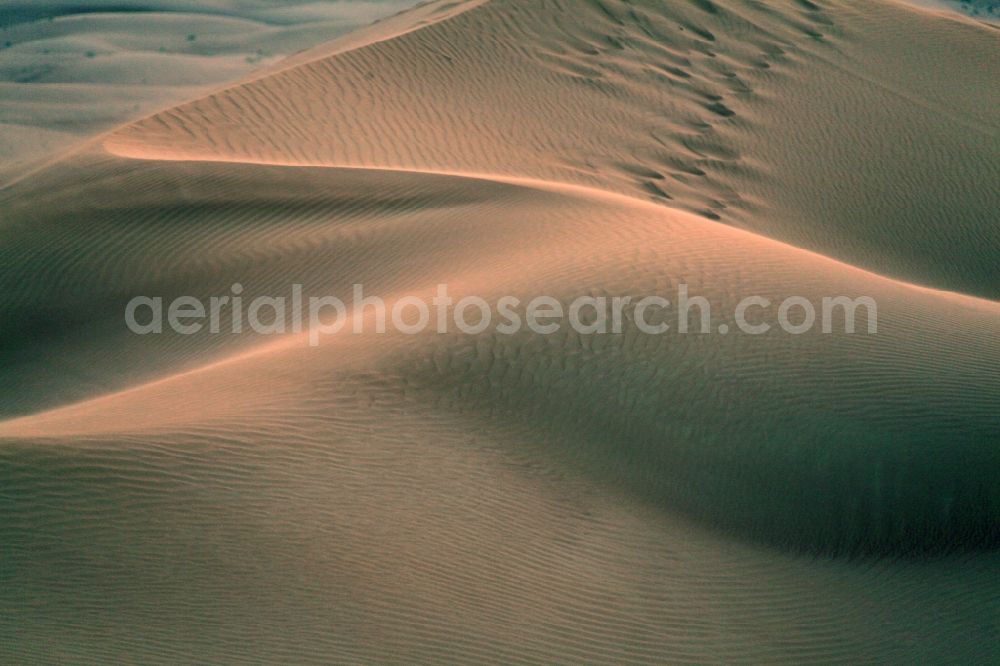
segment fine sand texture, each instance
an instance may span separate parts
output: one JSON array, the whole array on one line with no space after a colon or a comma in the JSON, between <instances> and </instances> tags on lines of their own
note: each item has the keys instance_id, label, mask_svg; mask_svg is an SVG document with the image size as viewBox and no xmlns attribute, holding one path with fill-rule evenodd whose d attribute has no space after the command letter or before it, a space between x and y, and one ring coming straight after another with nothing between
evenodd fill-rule
<instances>
[{"instance_id":1,"label":"fine sand texture","mask_svg":"<svg viewBox=\"0 0 1000 666\"><path fill-rule=\"evenodd\" d=\"M277 64L230 87L117 129L0 188L0 661L12 663L996 663L1000 652L1000 31L983 22L894 0L475 0L426 4ZM347 296L355 282L392 303L413 296L429 301L442 282L458 298L622 296L675 295L681 283L712 304L713 334L644 334L629 315L621 335L427 332L340 333L310 347L306 333L137 336L121 317L131 297L224 296L237 281L247 294L283 296L296 282L312 293ZM772 299L871 296L878 304L878 334L723 334L715 330L748 294Z\"/></svg>"},{"instance_id":2,"label":"fine sand texture","mask_svg":"<svg viewBox=\"0 0 1000 666\"><path fill-rule=\"evenodd\" d=\"M416 4L415 0L352 0L332 2L297 0L7 0L0 4L0 186L32 170L74 145L125 122L204 94L221 85L275 64L284 56L315 45Z\"/></svg>"}]
</instances>

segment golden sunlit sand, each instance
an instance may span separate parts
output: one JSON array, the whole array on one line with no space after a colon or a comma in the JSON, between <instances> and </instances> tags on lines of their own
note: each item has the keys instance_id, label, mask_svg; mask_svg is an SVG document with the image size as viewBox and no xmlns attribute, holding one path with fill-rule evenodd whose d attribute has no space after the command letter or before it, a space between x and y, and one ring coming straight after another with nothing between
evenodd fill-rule
<instances>
[{"instance_id":1,"label":"golden sunlit sand","mask_svg":"<svg viewBox=\"0 0 1000 666\"><path fill-rule=\"evenodd\" d=\"M1000 31L979 21L887 0L514 1L430 2L218 91L102 135L0 190L0 308L5 334L0 409L0 605L13 613L0 624L0 655L16 662L523 663L989 662L996 659L1000 589L1000 220ZM878 302L878 334L644 335L629 327L620 335L340 333L310 346L306 335L135 336L122 323L124 304L137 295L211 297L239 282L248 294L282 294L294 282L316 293L347 294L357 282L391 302L448 284L456 298L631 296L674 293L683 283L723 314L745 296L869 296Z\"/></svg>"}]
</instances>

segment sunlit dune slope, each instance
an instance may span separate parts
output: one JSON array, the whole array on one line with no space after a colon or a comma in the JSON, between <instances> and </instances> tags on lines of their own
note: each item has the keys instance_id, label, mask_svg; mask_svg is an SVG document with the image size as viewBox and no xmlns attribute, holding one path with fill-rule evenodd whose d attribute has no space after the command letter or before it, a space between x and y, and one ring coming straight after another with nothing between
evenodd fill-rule
<instances>
[{"instance_id":1,"label":"sunlit dune slope","mask_svg":"<svg viewBox=\"0 0 1000 666\"><path fill-rule=\"evenodd\" d=\"M133 120L217 89L222 83L243 80L250 72L260 75L287 54L295 53L416 4L415 0L351 0L332 2L277 0L6 0L0 7L0 187L24 176L96 135Z\"/></svg>"},{"instance_id":2,"label":"sunlit dune slope","mask_svg":"<svg viewBox=\"0 0 1000 666\"><path fill-rule=\"evenodd\" d=\"M970 20L952 19L891 2L576 2L494 2L442 7L447 20L436 20L433 4L422 10L429 25L407 32L392 23L377 29L369 45L305 62L278 75L229 90L135 124L107 139L107 149L126 156L322 165L395 167L527 176L584 184L626 193L717 218L893 276L994 298L998 297L1000 178L1000 58L981 55L997 51L1000 32Z\"/></svg>"},{"instance_id":3,"label":"sunlit dune slope","mask_svg":"<svg viewBox=\"0 0 1000 666\"><path fill-rule=\"evenodd\" d=\"M431 3L238 86L125 127L0 192L0 313L4 382L0 383L0 605L18 612L0 623L0 654L15 660L375 663L986 662L995 657L1000 531L1000 324L997 198L996 31L891 2L519 2ZM443 282L455 297L550 296L675 297L681 283L712 304L711 333L645 335L627 309L623 335L372 332L343 331L310 347L307 333L136 336L121 317L132 296L226 295L237 281L248 295L286 296L292 284L348 298L355 282L392 303L407 296L430 300ZM871 296L878 304L878 332L786 334L744 335L731 328L733 309L748 294L772 299Z\"/></svg>"}]
</instances>

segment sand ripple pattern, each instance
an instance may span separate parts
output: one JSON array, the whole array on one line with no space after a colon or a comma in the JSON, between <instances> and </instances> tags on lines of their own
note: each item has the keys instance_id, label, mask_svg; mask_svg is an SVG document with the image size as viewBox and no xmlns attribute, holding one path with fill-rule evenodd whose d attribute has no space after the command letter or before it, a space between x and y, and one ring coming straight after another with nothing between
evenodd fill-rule
<instances>
[{"instance_id":1,"label":"sand ripple pattern","mask_svg":"<svg viewBox=\"0 0 1000 666\"><path fill-rule=\"evenodd\" d=\"M1000 613L1000 315L995 190L980 185L998 169L997 118L978 103L996 100L995 57L974 73L954 66L963 54L996 54L995 30L887 2L707 0L672 2L493 1L426 5L297 59L275 72L118 130L91 147L0 191L0 611L0 660L16 663L923 663L996 661ZM879 302L879 335L643 335L629 321L624 336L501 334L336 335L313 349L302 336L131 336L120 317L134 294L216 296L238 280L248 292L281 295L294 281L314 292L345 294L356 281L388 299L425 295L446 281L457 298L671 294L681 282L726 313L744 296L870 295ZM858 58L903 53L920 38L934 53L889 86ZM885 147L920 135L928 152L884 172ZM868 222L854 214L899 199L901 209ZM809 145L824 147L815 164L800 164ZM896 136L880 132L888 115L898 119ZM834 74L841 78L836 93L820 90ZM946 95L975 79L976 91Z\"/></svg>"}]
</instances>

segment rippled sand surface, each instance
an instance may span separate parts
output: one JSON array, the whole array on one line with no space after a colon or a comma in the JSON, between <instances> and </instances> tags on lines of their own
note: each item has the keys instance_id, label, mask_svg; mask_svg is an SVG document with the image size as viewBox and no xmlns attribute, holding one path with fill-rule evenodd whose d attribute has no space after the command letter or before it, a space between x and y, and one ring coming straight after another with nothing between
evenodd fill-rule
<instances>
[{"instance_id":1,"label":"rippled sand surface","mask_svg":"<svg viewBox=\"0 0 1000 666\"><path fill-rule=\"evenodd\" d=\"M280 61L283 57L315 45L416 4L416 0L341 0L316 2L294 0L5 0L0 7L0 187L99 133L173 105L203 95L225 83L251 75Z\"/></svg>"},{"instance_id":2,"label":"rippled sand surface","mask_svg":"<svg viewBox=\"0 0 1000 666\"><path fill-rule=\"evenodd\" d=\"M1000 653L1000 174L1000 32L984 23L888 0L689 0L477 0L429 3L286 61L231 87L117 129L0 189L0 661L15 663L993 663ZM314 293L347 294L356 282L389 300L432 297L437 284L483 298L670 295L683 283L723 314L745 296L872 296L878 303L878 334L646 335L629 320L622 335L459 333L333 335L312 348L304 335L132 335L121 316L132 296L224 295L236 281L250 294L283 295L294 282Z\"/></svg>"}]
</instances>

